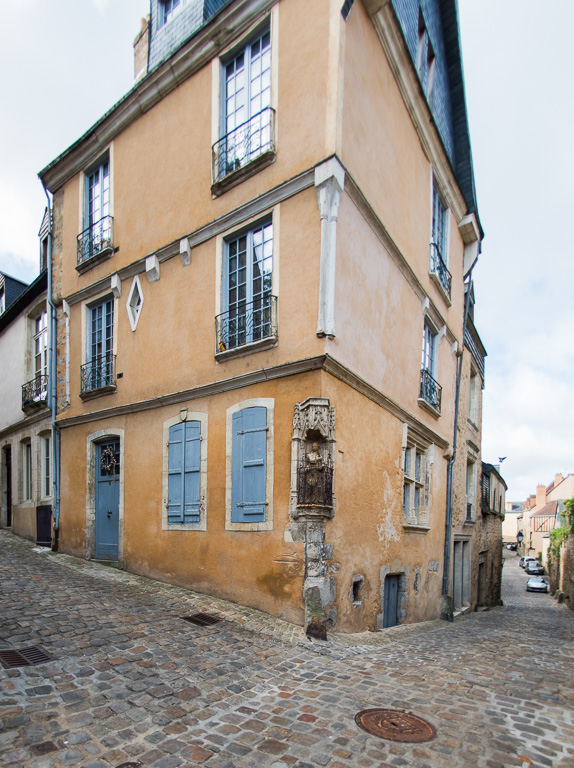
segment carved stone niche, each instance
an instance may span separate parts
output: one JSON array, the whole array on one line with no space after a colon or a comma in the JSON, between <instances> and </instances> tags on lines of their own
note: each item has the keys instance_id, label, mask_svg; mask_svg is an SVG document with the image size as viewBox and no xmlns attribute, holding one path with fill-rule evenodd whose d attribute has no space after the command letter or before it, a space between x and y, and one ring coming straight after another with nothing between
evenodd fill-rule
<instances>
[{"instance_id":1,"label":"carved stone niche","mask_svg":"<svg viewBox=\"0 0 574 768\"><path fill-rule=\"evenodd\" d=\"M301 521L322 520L332 518L335 510L335 499L333 491L333 485L335 410L329 403L328 398L308 398L304 401L296 404L293 423L290 513L292 519Z\"/></svg>"}]
</instances>

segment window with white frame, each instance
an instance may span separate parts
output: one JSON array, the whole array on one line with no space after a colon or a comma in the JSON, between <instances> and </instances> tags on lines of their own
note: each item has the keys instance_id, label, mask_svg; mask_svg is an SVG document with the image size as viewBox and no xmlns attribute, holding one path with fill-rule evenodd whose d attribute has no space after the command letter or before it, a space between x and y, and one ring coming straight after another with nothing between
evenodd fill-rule
<instances>
[{"instance_id":1,"label":"window with white frame","mask_svg":"<svg viewBox=\"0 0 574 768\"><path fill-rule=\"evenodd\" d=\"M430 474L431 470L430 447L406 428L403 449L403 512L406 524L418 526L428 527L430 520Z\"/></svg>"},{"instance_id":2,"label":"window with white frame","mask_svg":"<svg viewBox=\"0 0 574 768\"><path fill-rule=\"evenodd\" d=\"M431 240L429 250L429 272L435 279L449 301L451 296L452 277L448 269L448 210L434 182L433 183L432 206L432 223Z\"/></svg>"},{"instance_id":3,"label":"window with white frame","mask_svg":"<svg viewBox=\"0 0 574 768\"><path fill-rule=\"evenodd\" d=\"M215 182L250 162L264 153L274 149L273 140L273 111L271 107L271 37L270 30L268 26L223 65L223 79L221 129L221 138L214 148L214 178Z\"/></svg>"},{"instance_id":4,"label":"window with white frame","mask_svg":"<svg viewBox=\"0 0 574 768\"><path fill-rule=\"evenodd\" d=\"M47 376L48 366L48 339L47 316L47 312L43 311L34 321L34 336L33 340L34 350L34 371L35 377L43 376Z\"/></svg>"},{"instance_id":5,"label":"window with white frame","mask_svg":"<svg viewBox=\"0 0 574 768\"><path fill-rule=\"evenodd\" d=\"M82 233L78 236L78 265L98 255L112 250L112 220L110 206L110 162L107 156L85 174L83 229Z\"/></svg>"},{"instance_id":6,"label":"window with white frame","mask_svg":"<svg viewBox=\"0 0 574 768\"><path fill-rule=\"evenodd\" d=\"M417 69L422 86L430 104L432 99L434 80L435 58L434 51L429 36L422 12L419 12L419 25L417 55Z\"/></svg>"},{"instance_id":7,"label":"window with white frame","mask_svg":"<svg viewBox=\"0 0 574 768\"><path fill-rule=\"evenodd\" d=\"M478 373L471 365L469 383L468 406L468 419L475 427L478 423L479 402L480 384L480 378Z\"/></svg>"},{"instance_id":8,"label":"window with white frame","mask_svg":"<svg viewBox=\"0 0 574 768\"><path fill-rule=\"evenodd\" d=\"M477 463L475 458L469 455L467 458L466 473L466 514L465 518L468 522L475 520L476 514L476 494L477 488L476 484L477 480Z\"/></svg>"},{"instance_id":9,"label":"window with white frame","mask_svg":"<svg viewBox=\"0 0 574 768\"><path fill-rule=\"evenodd\" d=\"M32 501L32 474L33 470L32 455L32 445L30 441L22 442L22 497L23 501Z\"/></svg>"},{"instance_id":10,"label":"window with white frame","mask_svg":"<svg viewBox=\"0 0 574 768\"><path fill-rule=\"evenodd\" d=\"M160 0L158 8L159 13L158 16L158 23L160 27L168 23L181 8L184 3L184 0Z\"/></svg>"},{"instance_id":11,"label":"window with white frame","mask_svg":"<svg viewBox=\"0 0 574 768\"><path fill-rule=\"evenodd\" d=\"M442 389L436 380L437 372L438 346L438 333L427 317L424 322L422 352L421 377L419 396L419 400L424 404L430 405L434 411L440 413L441 407Z\"/></svg>"},{"instance_id":12,"label":"window with white frame","mask_svg":"<svg viewBox=\"0 0 574 768\"><path fill-rule=\"evenodd\" d=\"M133 280L126 304L129 319L132 331L135 331L137 326L143 303L143 294L138 274L136 275Z\"/></svg>"},{"instance_id":13,"label":"window with white frame","mask_svg":"<svg viewBox=\"0 0 574 768\"><path fill-rule=\"evenodd\" d=\"M82 367L81 393L84 394L115 385L114 328L114 299L110 297L87 308L88 331L86 357L86 362Z\"/></svg>"},{"instance_id":14,"label":"window with white frame","mask_svg":"<svg viewBox=\"0 0 574 768\"><path fill-rule=\"evenodd\" d=\"M207 415L202 413L189 413L185 411L182 419L182 413L164 423L164 470L163 489L164 505L162 530L206 530L206 510L205 505L207 486Z\"/></svg>"},{"instance_id":15,"label":"window with white frame","mask_svg":"<svg viewBox=\"0 0 574 768\"><path fill-rule=\"evenodd\" d=\"M447 208L444 204L435 184L433 186L433 201L432 224L432 242L437 246L440 255L445 265L448 264L447 230L448 226L447 213Z\"/></svg>"},{"instance_id":16,"label":"window with white frame","mask_svg":"<svg viewBox=\"0 0 574 768\"><path fill-rule=\"evenodd\" d=\"M42 465L42 494L45 498L51 496L52 489L51 488L51 435L44 435L41 437L42 449L42 453L41 457Z\"/></svg>"},{"instance_id":17,"label":"window with white frame","mask_svg":"<svg viewBox=\"0 0 574 768\"><path fill-rule=\"evenodd\" d=\"M257 342L276 339L277 334L276 315L276 299L273 295L273 222L268 220L224 241L222 293L222 307L224 311L217 317L217 351L222 352Z\"/></svg>"},{"instance_id":18,"label":"window with white frame","mask_svg":"<svg viewBox=\"0 0 574 768\"><path fill-rule=\"evenodd\" d=\"M272 530L273 526L273 423L274 405L272 399L257 399L238 404L228 409L227 417L226 520L226 529L231 530L249 530L253 531Z\"/></svg>"}]
</instances>

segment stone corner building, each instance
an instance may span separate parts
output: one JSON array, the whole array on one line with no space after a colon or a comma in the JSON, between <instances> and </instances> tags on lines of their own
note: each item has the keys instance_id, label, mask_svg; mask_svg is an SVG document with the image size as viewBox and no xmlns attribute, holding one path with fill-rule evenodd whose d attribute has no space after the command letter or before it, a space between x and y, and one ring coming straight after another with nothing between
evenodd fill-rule
<instances>
[{"instance_id":1,"label":"stone corner building","mask_svg":"<svg viewBox=\"0 0 574 768\"><path fill-rule=\"evenodd\" d=\"M149 16L136 40L136 85L115 107L39 175L53 196L52 281L58 316L57 387L62 470L58 530L60 548L75 555L117 562L128 570L250 605L302 625L319 638L328 630L354 632L437 618L442 596L460 590L456 609L476 606L478 557L480 410L485 351L465 309L482 237L475 196L455 1L293 0L151 0ZM475 430L453 450L457 380L461 415L470 407ZM470 461L477 471L469 487L464 478ZM467 521L469 493L475 504Z\"/></svg>"}]
</instances>

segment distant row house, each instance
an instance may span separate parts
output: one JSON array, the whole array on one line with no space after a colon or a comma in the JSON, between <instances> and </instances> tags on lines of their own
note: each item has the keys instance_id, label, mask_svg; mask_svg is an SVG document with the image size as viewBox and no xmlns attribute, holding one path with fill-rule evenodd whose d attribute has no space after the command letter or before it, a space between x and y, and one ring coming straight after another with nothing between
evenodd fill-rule
<instances>
[{"instance_id":1,"label":"distant row house","mask_svg":"<svg viewBox=\"0 0 574 768\"><path fill-rule=\"evenodd\" d=\"M2 362L2 374L0 384L0 479L1 483L0 526L14 528L19 534L49 546L52 541L53 471L53 442L52 413L49 407L49 309L46 252L48 225L47 212L40 231L40 272L38 277L29 285L0 272L0 358Z\"/></svg>"},{"instance_id":2,"label":"distant row house","mask_svg":"<svg viewBox=\"0 0 574 768\"><path fill-rule=\"evenodd\" d=\"M39 173L52 201L48 231L50 306L42 294L53 350L48 409L23 418L22 431L0 432L3 455L2 489L11 476L6 457L16 450L20 463L29 440L39 470L47 454L41 439L52 436L53 541L60 550L249 605L306 627L307 633L323 638L328 630L356 632L435 618L499 602L504 480L480 458L485 349L474 326L472 273L481 249L482 233L475 196L455 0L350 0L311 4L302 0L153 0L135 43L135 86L95 126ZM33 509L52 502L35 482L33 492L13 496L12 529L33 539ZM33 332L42 315L38 302L22 307L22 323ZM18 378L37 382L40 371L31 362Z\"/></svg>"}]
</instances>

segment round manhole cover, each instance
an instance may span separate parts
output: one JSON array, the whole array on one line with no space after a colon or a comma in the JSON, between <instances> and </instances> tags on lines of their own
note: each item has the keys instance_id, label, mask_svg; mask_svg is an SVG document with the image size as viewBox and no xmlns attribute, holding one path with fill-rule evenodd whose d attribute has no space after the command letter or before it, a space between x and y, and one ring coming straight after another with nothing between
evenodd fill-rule
<instances>
[{"instance_id":1,"label":"round manhole cover","mask_svg":"<svg viewBox=\"0 0 574 768\"><path fill-rule=\"evenodd\" d=\"M355 716L355 721L359 727L371 734L384 739L401 742L418 743L432 740L436 735L436 729L427 721L409 712L404 711L378 708L373 708L360 711Z\"/></svg>"}]
</instances>

